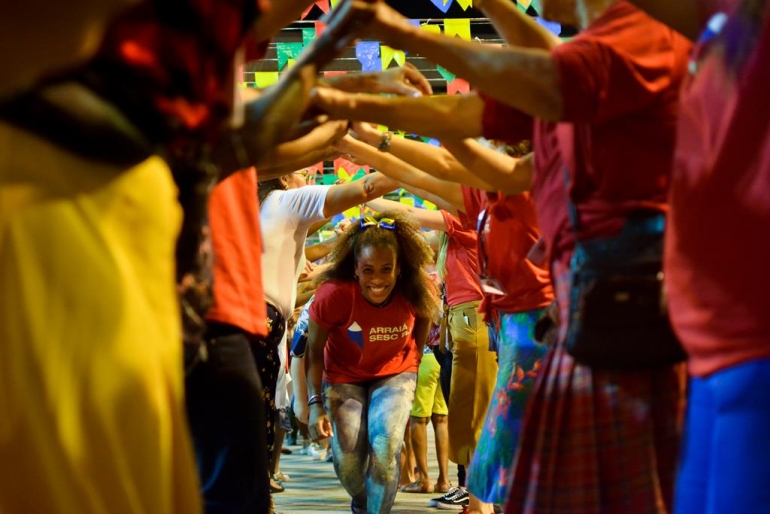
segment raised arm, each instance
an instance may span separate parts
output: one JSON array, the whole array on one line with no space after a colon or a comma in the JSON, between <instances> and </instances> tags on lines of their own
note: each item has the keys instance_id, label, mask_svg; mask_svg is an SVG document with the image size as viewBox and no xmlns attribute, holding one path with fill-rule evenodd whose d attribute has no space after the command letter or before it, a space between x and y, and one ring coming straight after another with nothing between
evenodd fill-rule
<instances>
[{"instance_id":1,"label":"raised arm","mask_svg":"<svg viewBox=\"0 0 770 514\"><path fill-rule=\"evenodd\" d=\"M471 139L445 140L443 145L461 162L478 174L479 179L491 185L485 190L498 190L507 195L519 194L528 191L531 187L534 161L532 152L523 158L515 158L486 147Z\"/></svg>"},{"instance_id":2,"label":"raised arm","mask_svg":"<svg viewBox=\"0 0 770 514\"><path fill-rule=\"evenodd\" d=\"M367 37L377 39L390 46L418 54L464 78L481 91L500 101L534 117L547 121L559 121L562 116L562 98L556 65L548 50L527 48L516 46L499 48L425 31L413 25L384 2L369 3L357 1L353 3L359 10L368 12L371 22L361 33Z\"/></svg>"},{"instance_id":3,"label":"raised arm","mask_svg":"<svg viewBox=\"0 0 770 514\"><path fill-rule=\"evenodd\" d=\"M475 188L487 190L492 189L489 182L483 180L473 172L456 158L446 149L433 146L429 144L398 137L391 137L374 129L371 125L364 123L354 123L352 129L356 138L376 148L384 142L383 137L389 138L386 150L400 159L422 170L426 170L435 177L441 179L468 185Z\"/></svg>"},{"instance_id":4,"label":"raised arm","mask_svg":"<svg viewBox=\"0 0 770 514\"><path fill-rule=\"evenodd\" d=\"M481 9L488 18L498 33L510 45L549 50L559 44L560 39L538 23L531 17L522 12L511 0L473 0L474 7Z\"/></svg>"},{"instance_id":5,"label":"raised arm","mask_svg":"<svg viewBox=\"0 0 770 514\"><path fill-rule=\"evenodd\" d=\"M407 62L403 66L376 72L366 72L350 73L328 77L319 80L319 84L326 85L345 91L351 92L388 93L409 96L432 95L432 88L428 80L419 72L415 66Z\"/></svg>"},{"instance_id":6,"label":"raised arm","mask_svg":"<svg viewBox=\"0 0 770 514\"><path fill-rule=\"evenodd\" d=\"M435 230L446 231L447 227L446 223L442 214L438 211L424 209L407 205L394 201L382 198L368 201L366 205L379 212L397 211L409 213L422 227Z\"/></svg>"},{"instance_id":7,"label":"raised arm","mask_svg":"<svg viewBox=\"0 0 770 514\"><path fill-rule=\"evenodd\" d=\"M398 97L387 98L377 95L356 95L330 88L316 88L311 93L311 99L316 106L333 118L378 123L393 128L432 137L450 137L454 138L477 137L482 135L483 100L476 95L426 96L418 98Z\"/></svg>"},{"instance_id":8,"label":"raised arm","mask_svg":"<svg viewBox=\"0 0 770 514\"><path fill-rule=\"evenodd\" d=\"M425 199L431 199L422 193L426 192L443 199L457 209L463 211L464 207L461 188L459 184L445 181L436 178L388 153L381 152L370 146L347 135L337 143L336 148L344 153L349 153L361 161L369 164L389 177L405 185L407 189Z\"/></svg>"},{"instance_id":9,"label":"raised arm","mask_svg":"<svg viewBox=\"0 0 770 514\"><path fill-rule=\"evenodd\" d=\"M327 194L324 206L324 217L329 218L350 208L369 201L391 191L396 188L392 184L381 182L369 181L364 178L343 184L335 185L331 186Z\"/></svg>"}]
</instances>

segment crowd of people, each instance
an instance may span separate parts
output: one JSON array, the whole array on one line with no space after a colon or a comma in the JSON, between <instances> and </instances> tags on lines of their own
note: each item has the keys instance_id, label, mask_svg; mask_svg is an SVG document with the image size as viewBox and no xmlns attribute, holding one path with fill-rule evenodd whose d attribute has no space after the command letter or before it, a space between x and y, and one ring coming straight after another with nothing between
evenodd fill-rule
<instances>
[{"instance_id":1,"label":"crowd of people","mask_svg":"<svg viewBox=\"0 0 770 514\"><path fill-rule=\"evenodd\" d=\"M290 419L307 438L326 446L353 513L390 513L398 492L439 494L429 506L474 513L770 513L770 399L770 318L763 307L770 255L770 97L770 1L759 0L540 0L532 3L543 18L578 28L578 35L562 42L508 0L474 0L507 44L499 48L421 30L382 0L341 0L329 14L326 27L275 85L263 90L236 89L233 79L244 61L263 58L270 39L314 2L307 0L72 0L63 15L47 0L4 6L0 26L0 221L0 463L0 513L260 514L274 512L272 496L283 489L278 456ZM426 58L471 83L472 93L434 96L429 83L413 66L322 79L317 73L348 45L363 36ZM330 186L306 185L306 166L341 155L378 170L357 180ZM306 239L334 215L360 205L359 214L324 244L309 246ZM438 205L429 211L378 198L400 187ZM426 458L428 421L435 430L440 475L431 482ZM440 140L441 147L399 137L377 124ZM448 461L458 465L456 486L449 475Z\"/></svg>"}]
</instances>

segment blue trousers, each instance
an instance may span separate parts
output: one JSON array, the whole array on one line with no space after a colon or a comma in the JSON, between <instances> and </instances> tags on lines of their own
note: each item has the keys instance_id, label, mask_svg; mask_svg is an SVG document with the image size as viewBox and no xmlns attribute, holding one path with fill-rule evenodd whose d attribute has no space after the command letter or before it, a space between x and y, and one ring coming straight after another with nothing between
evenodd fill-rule
<instances>
[{"instance_id":1,"label":"blue trousers","mask_svg":"<svg viewBox=\"0 0 770 514\"><path fill-rule=\"evenodd\" d=\"M674 509L677 514L770 513L770 359L762 359L731 367L703 378L691 378L690 383L687 418L681 468L678 478Z\"/></svg>"}]
</instances>

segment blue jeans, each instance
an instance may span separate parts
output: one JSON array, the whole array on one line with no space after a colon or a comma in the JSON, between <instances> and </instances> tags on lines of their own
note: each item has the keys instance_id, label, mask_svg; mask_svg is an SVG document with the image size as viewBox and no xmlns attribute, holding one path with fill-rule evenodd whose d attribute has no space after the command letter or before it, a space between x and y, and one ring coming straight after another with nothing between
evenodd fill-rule
<instances>
[{"instance_id":1,"label":"blue jeans","mask_svg":"<svg viewBox=\"0 0 770 514\"><path fill-rule=\"evenodd\" d=\"M762 359L731 367L702 378L691 378L681 469L678 477L675 500L675 513L680 514L762 513L770 513L770 359Z\"/></svg>"},{"instance_id":2,"label":"blue jeans","mask_svg":"<svg viewBox=\"0 0 770 514\"><path fill-rule=\"evenodd\" d=\"M399 461L404 432L410 415L417 381L417 373L402 373L363 383L324 383L325 407L331 418L334 436L331 440L335 471L340 481L353 500L352 505L354 512L389 513L395 500L400 472Z\"/></svg>"}]
</instances>

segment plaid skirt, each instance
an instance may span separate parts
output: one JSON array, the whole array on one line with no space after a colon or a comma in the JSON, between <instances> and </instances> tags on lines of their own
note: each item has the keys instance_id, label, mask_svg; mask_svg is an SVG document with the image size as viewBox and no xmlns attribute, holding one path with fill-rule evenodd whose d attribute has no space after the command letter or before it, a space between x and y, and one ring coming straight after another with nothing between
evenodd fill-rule
<instances>
[{"instance_id":1,"label":"plaid skirt","mask_svg":"<svg viewBox=\"0 0 770 514\"><path fill-rule=\"evenodd\" d=\"M566 512L573 513L623 513L665 513L671 510L685 400L686 372L683 364L662 370L639 372L619 372L595 371L574 361L563 345L565 335L570 284L569 267L556 262L554 273L561 318L559 343L547 354L527 409L505 514Z\"/></svg>"}]
</instances>

